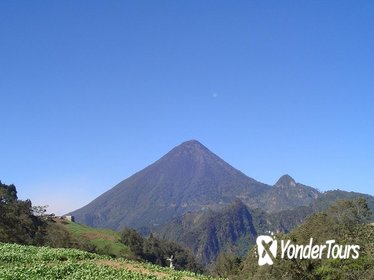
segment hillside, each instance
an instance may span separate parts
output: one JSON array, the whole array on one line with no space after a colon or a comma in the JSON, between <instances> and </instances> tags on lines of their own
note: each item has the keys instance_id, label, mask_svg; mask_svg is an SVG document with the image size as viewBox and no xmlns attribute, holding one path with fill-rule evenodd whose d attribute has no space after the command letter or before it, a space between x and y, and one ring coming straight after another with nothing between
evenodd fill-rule
<instances>
[{"instance_id":1,"label":"hillside","mask_svg":"<svg viewBox=\"0 0 374 280\"><path fill-rule=\"evenodd\" d=\"M171 221L171 222L154 229L155 234L163 238L180 243L192 250L198 259L204 264L208 264L215 260L219 253L228 250L239 256L243 256L255 243L255 239L257 235L264 234L269 231L287 233L294 229L305 221L310 215L325 210L339 199L347 199L362 198L366 199L371 210L374 211L374 197L362 194L339 191L330 191L328 192L319 194L318 198L307 206L300 206L276 212L268 212L261 209L250 209L245 204L238 200L231 205L224 209L215 211L203 211L192 213L188 213ZM373 220L373 216L369 219Z\"/></svg>"},{"instance_id":2,"label":"hillside","mask_svg":"<svg viewBox=\"0 0 374 280\"><path fill-rule=\"evenodd\" d=\"M246 252L250 244L254 244L257 233L252 218L252 216L247 207L240 201L237 201L225 209L215 212L189 213L158 229L157 234L162 238L175 241L180 243L191 249L195 256L201 261L206 264L213 261L220 251L230 249L234 249L238 254Z\"/></svg>"},{"instance_id":3,"label":"hillside","mask_svg":"<svg viewBox=\"0 0 374 280\"><path fill-rule=\"evenodd\" d=\"M262 193L258 198L258 208L264 209L268 212L280 212L278 211L293 209L300 206L308 206L322 194L318 190L312 187L304 185L295 181L291 176L287 175L283 175L276 183L273 187L266 192Z\"/></svg>"},{"instance_id":4,"label":"hillside","mask_svg":"<svg viewBox=\"0 0 374 280\"><path fill-rule=\"evenodd\" d=\"M135 262L122 259L113 259L95 254L81 251L74 249L60 249L44 247L38 247L12 244L0 243L0 279L25 279L29 280L44 279L80 279L105 280L126 279L141 280L170 279L191 280L195 279L208 280L212 278L183 271L177 271L148 264Z\"/></svg>"},{"instance_id":5,"label":"hillside","mask_svg":"<svg viewBox=\"0 0 374 280\"><path fill-rule=\"evenodd\" d=\"M323 193L312 203L313 208L317 210L323 210L321 211L328 209L330 205L334 203L338 200L345 199L364 198L368 203L369 208L374 212L374 196L373 196L366 194L354 192L349 192L341 190L331 190ZM374 221L374 214L372 218Z\"/></svg>"},{"instance_id":6,"label":"hillside","mask_svg":"<svg viewBox=\"0 0 374 280\"><path fill-rule=\"evenodd\" d=\"M184 245L192 251L199 261L205 264L209 264L215 260L219 253L229 250L239 256L244 256L250 248L254 245L257 235L263 234L269 231L278 232L288 232L304 221L314 210L310 207L303 206L290 210L285 210L275 213L268 213L259 209L249 209L242 201L238 200L232 204L221 210L213 211L203 211L192 213L188 213L180 217L174 219L170 222L164 225L154 229L154 233L161 238L174 241Z\"/></svg>"},{"instance_id":7,"label":"hillside","mask_svg":"<svg viewBox=\"0 0 374 280\"><path fill-rule=\"evenodd\" d=\"M104 254L119 257L132 257L132 252L124 244L120 242L120 236L118 232L108 229L100 229L94 228L84 225L64 220L55 219L56 224L62 227L72 234L76 238L85 240L91 244L95 247L95 251L100 254Z\"/></svg>"},{"instance_id":8,"label":"hillside","mask_svg":"<svg viewBox=\"0 0 374 280\"><path fill-rule=\"evenodd\" d=\"M366 201L360 197L359 199L339 201L335 203L323 212L317 213L308 217L303 223L287 234L275 234L275 240L291 240L295 244L308 244L313 237L313 244L324 244L328 240L334 239L337 244L356 244L360 246L358 258L343 258L330 258L325 255L319 258L314 259L310 258L291 258L286 257L282 259L279 252L275 256L273 265L258 266L257 246L254 246L248 253L246 259L243 260L239 270L234 273L231 277L238 280L243 279L290 279L348 279L352 280L359 279L374 279L374 225L367 222L371 219L371 214Z\"/></svg>"}]
</instances>

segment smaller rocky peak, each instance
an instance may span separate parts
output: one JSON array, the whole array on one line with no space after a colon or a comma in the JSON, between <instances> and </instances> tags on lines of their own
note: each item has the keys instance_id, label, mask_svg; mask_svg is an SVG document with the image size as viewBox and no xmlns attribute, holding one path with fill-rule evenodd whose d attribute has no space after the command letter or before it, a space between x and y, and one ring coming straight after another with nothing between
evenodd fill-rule
<instances>
[{"instance_id":1,"label":"smaller rocky peak","mask_svg":"<svg viewBox=\"0 0 374 280\"><path fill-rule=\"evenodd\" d=\"M276 182L275 186L278 187L283 187L288 186L292 187L296 186L297 183L296 182L290 175L286 174L286 175L281 176L277 182Z\"/></svg>"}]
</instances>

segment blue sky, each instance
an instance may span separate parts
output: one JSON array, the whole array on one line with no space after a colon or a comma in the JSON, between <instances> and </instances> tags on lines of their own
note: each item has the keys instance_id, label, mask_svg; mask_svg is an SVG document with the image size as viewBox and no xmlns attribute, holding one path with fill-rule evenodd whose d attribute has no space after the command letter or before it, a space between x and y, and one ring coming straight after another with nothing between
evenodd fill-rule
<instances>
[{"instance_id":1,"label":"blue sky","mask_svg":"<svg viewBox=\"0 0 374 280\"><path fill-rule=\"evenodd\" d=\"M50 211L60 214L79 208L116 184L154 161L184 140L197 139L228 162L248 175L270 185L287 172L298 181L325 190L336 188L374 194L374 78L374 5L373 1L99 1L12 1L0 1L0 181L16 184L21 198L30 198L36 204L48 204Z\"/></svg>"}]
</instances>

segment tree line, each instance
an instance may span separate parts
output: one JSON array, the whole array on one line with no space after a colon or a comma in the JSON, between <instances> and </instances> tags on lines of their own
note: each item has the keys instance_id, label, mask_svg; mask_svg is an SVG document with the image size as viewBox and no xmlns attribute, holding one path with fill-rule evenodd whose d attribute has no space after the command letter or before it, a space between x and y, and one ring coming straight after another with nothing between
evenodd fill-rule
<instances>
[{"instance_id":1,"label":"tree line","mask_svg":"<svg viewBox=\"0 0 374 280\"><path fill-rule=\"evenodd\" d=\"M144 260L160 266L169 266L170 264L167 259L173 256L173 264L176 269L183 270L187 270L200 273L203 272L203 266L199 264L189 250L174 242L169 241L156 238L151 233L149 237L142 237L135 229L124 228L121 233L121 242L128 246L133 253L135 258L139 260Z\"/></svg>"}]
</instances>

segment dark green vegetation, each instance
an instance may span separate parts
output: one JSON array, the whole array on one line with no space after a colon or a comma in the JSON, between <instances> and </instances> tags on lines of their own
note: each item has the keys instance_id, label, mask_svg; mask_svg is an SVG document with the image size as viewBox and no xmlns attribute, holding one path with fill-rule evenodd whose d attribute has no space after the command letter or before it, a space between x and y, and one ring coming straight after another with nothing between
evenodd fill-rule
<instances>
[{"instance_id":1,"label":"dark green vegetation","mask_svg":"<svg viewBox=\"0 0 374 280\"><path fill-rule=\"evenodd\" d=\"M323 244L327 240L335 239L339 244L355 244L360 245L360 255L358 259L349 258L347 259L329 259L325 258L312 260L310 259L280 259L279 252L272 266L266 265L262 266L258 266L256 253L257 247L255 246L248 254L246 258L241 264L233 265L229 273L225 275L233 279L353 279L374 279L374 225L367 222L372 218L372 214L365 200L360 198L353 200L340 200L330 207L327 211L314 214L306 219L304 223L296 228L288 234L276 234L277 239L290 240L297 244L307 244L312 236L314 240L314 244ZM223 275L220 269L223 265L227 265L228 261L222 262L217 264L216 270L219 275Z\"/></svg>"},{"instance_id":2,"label":"dark green vegetation","mask_svg":"<svg viewBox=\"0 0 374 280\"><path fill-rule=\"evenodd\" d=\"M129 247L136 257L140 260L145 260L151 263L161 266L168 266L170 263L166 260L172 256L173 256L173 265L176 270L187 270L200 273L203 273L203 267L198 263L196 261L193 255L187 250L176 243L169 241L156 238L151 234L148 238L144 238L138 234L134 229L124 229L121 233L121 240L125 245Z\"/></svg>"},{"instance_id":3,"label":"dark green vegetation","mask_svg":"<svg viewBox=\"0 0 374 280\"><path fill-rule=\"evenodd\" d=\"M25 244L43 244L46 234L46 224L44 220L34 215L31 203L29 200L23 201L18 199L16 187L13 185L6 185L0 182L0 242L11 242Z\"/></svg>"},{"instance_id":4,"label":"dark green vegetation","mask_svg":"<svg viewBox=\"0 0 374 280\"><path fill-rule=\"evenodd\" d=\"M46 246L62 248L75 248L84 250L90 252L95 252L108 255L123 256L127 256L128 250L122 243L114 241L115 237L109 242L104 241L109 240L108 235L102 239L102 243L99 238L93 239L83 234L88 231L87 227L82 226L57 219L50 215L45 214L46 211L44 207L33 207L30 200L23 201L18 199L15 185L8 185L0 183L0 242L14 243L31 245ZM96 236L101 232L96 229L91 230ZM77 231L78 228L85 229L84 233L83 230Z\"/></svg>"},{"instance_id":5,"label":"dark green vegetation","mask_svg":"<svg viewBox=\"0 0 374 280\"><path fill-rule=\"evenodd\" d=\"M97 252L97 247L82 235L74 235L62 222L50 215L45 214L46 211L44 207L33 207L30 200L23 201L18 199L15 185L8 185L0 183L0 242L14 243L32 245L71 248L76 248L91 252Z\"/></svg>"}]
</instances>

